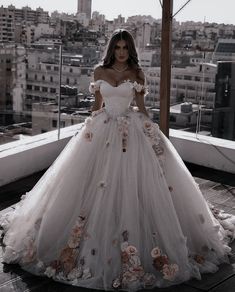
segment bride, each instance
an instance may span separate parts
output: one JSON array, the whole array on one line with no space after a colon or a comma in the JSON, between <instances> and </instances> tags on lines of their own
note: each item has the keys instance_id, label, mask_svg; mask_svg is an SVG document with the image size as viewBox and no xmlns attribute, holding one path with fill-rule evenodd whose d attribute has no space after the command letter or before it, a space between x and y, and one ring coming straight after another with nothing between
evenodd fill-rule
<instances>
[{"instance_id":1,"label":"bride","mask_svg":"<svg viewBox=\"0 0 235 292\"><path fill-rule=\"evenodd\" d=\"M73 137L56 160L32 190L24 196L13 212L9 213L0 220L4 231L4 263L19 263L22 268L37 275L44 275L58 281L81 287L108 290L118 289L133 290L168 286L180 283L193 277L200 279L203 272L216 272L219 264L228 261L229 250L228 241L233 235L233 217L219 222L213 215L197 185L169 140L163 135L158 126L149 119L144 103L144 96L147 92L144 75L138 63L138 57L132 36L127 30L118 30L112 35L102 64L95 69L94 80L90 88L95 97L92 115L86 119L83 129ZM134 99L139 111L134 110L130 105Z\"/></svg>"}]
</instances>

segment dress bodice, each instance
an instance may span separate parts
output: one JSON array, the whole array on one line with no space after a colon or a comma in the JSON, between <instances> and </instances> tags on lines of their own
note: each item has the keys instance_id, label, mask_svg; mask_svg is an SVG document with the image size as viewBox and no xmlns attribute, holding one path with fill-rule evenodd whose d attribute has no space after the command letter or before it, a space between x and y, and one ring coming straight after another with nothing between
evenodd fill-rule
<instances>
[{"instance_id":1,"label":"dress bodice","mask_svg":"<svg viewBox=\"0 0 235 292\"><path fill-rule=\"evenodd\" d=\"M121 114L125 112L129 107L135 95L135 91L139 92L143 90L144 86L135 82L133 82L129 80L124 81L117 86L113 86L108 82L104 80L97 80L96 82L92 83L91 82L90 91L93 93L98 90L99 90L104 100L105 104L105 108L107 112L108 113L113 116L116 116Z\"/></svg>"}]
</instances>

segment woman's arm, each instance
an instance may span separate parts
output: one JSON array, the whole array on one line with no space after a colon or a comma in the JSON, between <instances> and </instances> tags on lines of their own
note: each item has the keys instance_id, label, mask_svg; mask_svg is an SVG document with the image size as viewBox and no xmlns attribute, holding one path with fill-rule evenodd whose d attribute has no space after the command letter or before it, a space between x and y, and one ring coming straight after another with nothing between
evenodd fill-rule
<instances>
[{"instance_id":1,"label":"woman's arm","mask_svg":"<svg viewBox=\"0 0 235 292\"><path fill-rule=\"evenodd\" d=\"M135 98L136 104L140 112L144 114L148 117L149 117L148 113L144 104L144 93L140 92L141 93L136 92L136 96Z\"/></svg>"},{"instance_id":2,"label":"woman's arm","mask_svg":"<svg viewBox=\"0 0 235 292\"><path fill-rule=\"evenodd\" d=\"M144 114L148 117L149 117L149 116L144 103L144 98L145 90L143 89L142 91L138 92L135 90L135 98L136 104L140 112ZM138 83L144 86L145 82L145 77L143 71L140 71L138 74Z\"/></svg>"},{"instance_id":3,"label":"woman's arm","mask_svg":"<svg viewBox=\"0 0 235 292\"><path fill-rule=\"evenodd\" d=\"M100 92L100 90L96 90L95 93L95 100L92 107L92 112L95 111L96 111L102 108L103 102L103 98ZM100 79L102 72L103 69L101 67L97 67L94 72L94 81L96 81Z\"/></svg>"}]
</instances>

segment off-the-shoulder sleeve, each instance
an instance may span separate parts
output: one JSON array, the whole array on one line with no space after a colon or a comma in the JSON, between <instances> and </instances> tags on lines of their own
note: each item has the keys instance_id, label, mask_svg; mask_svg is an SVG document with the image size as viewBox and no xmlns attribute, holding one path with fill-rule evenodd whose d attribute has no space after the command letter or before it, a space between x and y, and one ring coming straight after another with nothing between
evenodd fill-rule
<instances>
[{"instance_id":1,"label":"off-the-shoulder sleeve","mask_svg":"<svg viewBox=\"0 0 235 292\"><path fill-rule=\"evenodd\" d=\"M146 95L148 94L148 90L146 85L143 85L135 81L133 84L133 87L136 91L137 92L139 93L142 92Z\"/></svg>"},{"instance_id":2,"label":"off-the-shoulder sleeve","mask_svg":"<svg viewBox=\"0 0 235 292\"><path fill-rule=\"evenodd\" d=\"M101 80L96 80L98 81L91 82L89 86L89 89L90 93L95 94L95 92L100 90L100 88Z\"/></svg>"}]
</instances>

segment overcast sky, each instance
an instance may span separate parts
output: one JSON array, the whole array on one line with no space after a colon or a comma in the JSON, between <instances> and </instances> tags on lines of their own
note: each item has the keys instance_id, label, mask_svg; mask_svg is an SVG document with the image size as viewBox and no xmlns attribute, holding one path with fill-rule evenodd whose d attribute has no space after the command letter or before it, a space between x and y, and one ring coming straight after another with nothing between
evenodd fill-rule
<instances>
[{"instance_id":1,"label":"overcast sky","mask_svg":"<svg viewBox=\"0 0 235 292\"><path fill-rule=\"evenodd\" d=\"M181 21L191 20L196 21L204 21L231 24L235 24L235 0L191 0L187 6L176 16L176 20ZM92 11L98 11L106 16L107 19L112 19L121 14L126 17L134 15L151 15L155 18L161 18L161 7L158 0L115 0L117 1L109 0L93 0ZM77 7L77 0L60 0L62 1L54 0L1 0L0 4L6 7L12 3L17 9L27 5L33 9L40 7L47 11L51 12L57 9L59 12L76 13ZM174 12L175 12L188 0L174 0Z\"/></svg>"}]
</instances>

